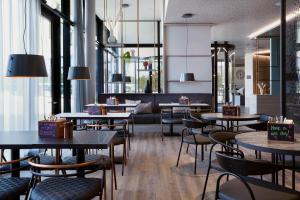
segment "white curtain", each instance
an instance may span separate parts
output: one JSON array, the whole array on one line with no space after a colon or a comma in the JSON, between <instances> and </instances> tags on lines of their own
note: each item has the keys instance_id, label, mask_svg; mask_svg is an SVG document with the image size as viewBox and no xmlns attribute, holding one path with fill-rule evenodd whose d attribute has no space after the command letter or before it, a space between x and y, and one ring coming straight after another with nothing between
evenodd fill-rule
<instances>
[{"instance_id":1,"label":"white curtain","mask_svg":"<svg viewBox=\"0 0 300 200\"><path fill-rule=\"evenodd\" d=\"M41 54L39 51L40 35L39 28L41 16L40 7L40 0L0 0L0 78L0 130L36 130L37 128L38 120L42 118L43 113L39 108L40 103L39 101L42 88L39 86L39 82L44 81L40 78L5 78L7 67L8 58L10 54L20 53L23 54L25 53L23 45L23 37L25 14L26 12L26 21L25 44L28 54ZM27 8L25 13L25 2Z\"/></svg>"}]
</instances>

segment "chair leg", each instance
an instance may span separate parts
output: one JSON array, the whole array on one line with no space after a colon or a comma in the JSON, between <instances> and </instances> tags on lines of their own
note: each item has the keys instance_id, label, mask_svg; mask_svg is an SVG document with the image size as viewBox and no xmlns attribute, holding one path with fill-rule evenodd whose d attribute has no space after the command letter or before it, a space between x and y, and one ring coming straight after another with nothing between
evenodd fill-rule
<instances>
[{"instance_id":1,"label":"chair leg","mask_svg":"<svg viewBox=\"0 0 300 200\"><path fill-rule=\"evenodd\" d=\"M201 145L201 161L205 160L204 159L204 145Z\"/></svg>"},{"instance_id":2,"label":"chair leg","mask_svg":"<svg viewBox=\"0 0 300 200\"><path fill-rule=\"evenodd\" d=\"M196 174L197 158L197 153L198 145L196 145L195 152L195 163L194 170L194 174Z\"/></svg>"},{"instance_id":3,"label":"chair leg","mask_svg":"<svg viewBox=\"0 0 300 200\"><path fill-rule=\"evenodd\" d=\"M202 194L202 200L204 200L206 189L207 185L210 172L210 168L211 170L210 165L208 168L206 177L204 186Z\"/></svg>"},{"instance_id":4,"label":"chair leg","mask_svg":"<svg viewBox=\"0 0 300 200\"><path fill-rule=\"evenodd\" d=\"M163 124L161 122L161 135L162 141L164 141L164 137L163 128Z\"/></svg>"},{"instance_id":5,"label":"chair leg","mask_svg":"<svg viewBox=\"0 0 300 200\"><path fill-rule=\"evenodd\" d=\"M181 143L179 152L176 166L178 167L180 157L183 143L182 141Z\"/></svg>"},{"instance_id":6,"label":"chair leg","mask_svg":"<svg viewBox=\"0 0 300 200\"><path fill-rule=\"evenodd\" d=\"M187 146L186 153L188 153L189 147L189 143Z\"/></svg>"},{"instance_id":7,"label":"chair leg","mask_svg":"<svg viewBox=\"0 0 300 200\"><path fill-rule=\"evenodd\" d=\"M122 177L124 174L124 166L126 162L126 145L124 142L123 147L123 152L122 165Z\"/></svg>"}]
</instances>

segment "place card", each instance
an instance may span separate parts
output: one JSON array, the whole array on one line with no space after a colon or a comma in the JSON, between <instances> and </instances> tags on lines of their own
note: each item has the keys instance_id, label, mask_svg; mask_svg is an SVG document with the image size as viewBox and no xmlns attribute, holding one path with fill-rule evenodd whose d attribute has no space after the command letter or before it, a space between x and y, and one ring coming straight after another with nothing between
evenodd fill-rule
<instances>
[{"instance_id":1,"label":"place card","mask_svg":"<svg viewBox=\"0 0 300 200\"><path fill-rule=\"evenodd\" d=\"M270 140L289 141L294 141L294 124L292 120L286 120L282 122L273 122L269 121L267 126L268 132L268 139Z\"/></svg>"},{"instance_id":2,"label":"place card","mask_svg":"<svg viewBox=\"0 0 300 200\"><path fill-rule=\"evenodd\" d=\"M239 116L240 114L240 107L238 106L225 105L222 107L222 111L223 115L232 116Z\"/></svg>"}]
</instances>

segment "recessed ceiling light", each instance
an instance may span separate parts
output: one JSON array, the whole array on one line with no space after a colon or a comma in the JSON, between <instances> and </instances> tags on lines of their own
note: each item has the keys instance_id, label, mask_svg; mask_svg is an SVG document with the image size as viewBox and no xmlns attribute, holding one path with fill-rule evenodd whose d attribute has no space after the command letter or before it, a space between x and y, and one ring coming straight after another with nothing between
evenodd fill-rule
<instances>
[{"instance_id":1,"label":"recessed ceiling light","mask_svg":"<svg viewBox=\"0 0 300 200\"><path fill-rule=\"evenodd\" d=\"M182 18L191 18L195 15L191 13L190 13L186 13L182 15Z\"/></svg>"},{"instance_id":2,"label":"recessed ceiling light","mask_svg":"<svg viewBox=\"0 0 300 200\"><path fill-rule=\"evenodd\" d=\"M123 3L122 6L122 8L126 8L130 7L130 4L126 3Z\"/></svg>"}]
</instances>

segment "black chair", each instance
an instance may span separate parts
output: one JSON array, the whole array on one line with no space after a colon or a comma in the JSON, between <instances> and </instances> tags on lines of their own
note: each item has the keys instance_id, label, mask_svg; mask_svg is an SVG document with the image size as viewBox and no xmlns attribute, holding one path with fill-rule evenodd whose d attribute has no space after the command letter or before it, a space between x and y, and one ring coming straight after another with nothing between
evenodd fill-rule
<instances>
[{"instance_id":1,"label":"black chair","mask_svg":"<svg viewBox=\"0 0 300 200\"><path fill-rule=\"evenodd\" d=\"M205 182L202 194L202 199L204 199L210 170L213 169L218 171L223 172L225 171L223 167L222 167L217 159L212 160L212 158L213 150L218 146L226 153L237 156L245 162L248 162L251 169L249 169L247 176L256 175L262 176L267 174L271 174L281 169L282 168L275 168L275 165L268 161L262 160L252 160L245 158L245 157L242 151L238 149L233 147L235 136L239 133L227 132L216 132L209 134L209 138L212 144L210 151L209 158L209 164L208 168ZM250 170L252 169L253 171Z\"/></svg>"},{"instance_id":2,"label":"black chair","mask_svg":"<svg viewBox=\"0 0 300 200\"><path fill-rule=\"evenodd\" d=\"M223 170L216 159L212 159L213 151L217 146L221 146L217 144L219 144L219 142L226 144L232 145L233 140L235 139L236 133L231 132L217 131L210 134L209 133L209 138L212 145L211 146L209 152L209 159L207 172L205 181L202 194L202 200L204 199L207 185L211 169L217 170L218 171L223 172ZM215 139L212 139L213 138Z\"/></svg>"},{"instance_id":3,"label":"black chair","mask_svg":"<svg viewBox=\"0 0 300 200\"><path fill-rule=\"evenodd\" d=\"M220 165L223 169L227 171L217 178L216 193L215 199L234 199L269 200L293 200L300 199L300 193L295 191L269 182L263 181L259 179L250 177L246 177L250 175L255 175L265 168L269 168L274 171L278 170L273 166L269 164L262 162L253 161L244 159L244 155L241 151L231 148L232 152L217 151L216 153L217 159ZM226 176L227 177L227 181L229 176L234 176L235 178L226 182L221 185L221 179Z\"/></svg>"},{"instance_id":4,"label":"black chair","mask_svg":"<svg viewBox=\"0 0 300 200\"><path fill-rule=\"evenodd\" d=\"M239 131L239 128L242 127L247 127L253 129L257 131L267 131L267 124L269 120L270 116L265 114L256 114L261 116L260 117L257 121L256 119L256 121L244 124L236 125L238 126L233 126L233 128L237 128L237 131Z\"/></svg>"},{"instance_id":5,"label":"black chair","mask_svg":"<svg viewBox=\"0 0 300 200\"><path fill-rule=\"evenodd\" d=\"M161 134L162 142L164 139L164 128L163 130L164 125L167 125L172 126L176 124L182 124L182 118L186 117L185 116L185 113L182 113L174 114L172 109L162 109L161 112Z\"/></svg>"},{"instance_id":6,"label":"black chair","mask_svg":"<svg viewBox=\"0 0 300 200\"><path fill-rule=\"evenodd\" d=\"M26 197L27 199L28 194L27 190L29 185L30 179L31 178L9 177L2 177L1 175L0 180L0 200L20 199L20 195L26 195L25 199ZM11 166L5 170L0 171L0 175L8 174L14 172L22 170L24 167L20 166L19 168L13 168L12 165L23 162L24 161L28 159L28 157L24 157L24 158L17 160L8 161L0 163L0 166Z\"/></svg>"},{"instance_id":7,"label":"black chair","mask_svg":"<svg viewBox=\"0 0 300 200\"><path fill-rule=\"evenodd\" d=\"M189 145L195 145L196 150L195 151L195 159L194 170L194 174L196 174L197 156L198 145L201 145L201 161L205 160L204 159L204 145L210 144L208 137L206 137L201 134L194 134L192 130L202 128L206 125L200 121L192 119L182 119L183 124L185 128L182 130L181 143L178 156L177 162L176 166L178 167L180 157L183 143L187 144L187 152L188 150Z\"/></svg>"},{"instance_id":8,"label":"black chair","mask_svg":"<svg viewBox=\"0 0 300 200\"><path fill-rule=\"evenodd\" d=\"M58 200L56 199L65 200L71 200L91 199L97 196L102 199L103 192L106 199L106 182L105 169L102 169L102 178L85 178L76 176L81 175L93 173L101 169L100 166L97 168L98 163L95 161L76 164L66 165L48 165L38 164L37 158L30 158L28 162L31 166L32 177L30 181L30 200L37 200L41 199L46 200ZM41 173L41 170L73 170L75 169L80 169L84 171L80 174L76 173L66 174L51 174ZM47 178L38 183L41 177ZM90 169L92 167L95 169Z\"/></svg>"}]
</instances>

